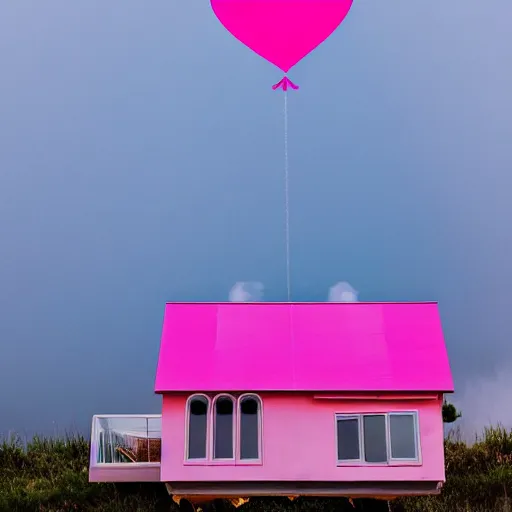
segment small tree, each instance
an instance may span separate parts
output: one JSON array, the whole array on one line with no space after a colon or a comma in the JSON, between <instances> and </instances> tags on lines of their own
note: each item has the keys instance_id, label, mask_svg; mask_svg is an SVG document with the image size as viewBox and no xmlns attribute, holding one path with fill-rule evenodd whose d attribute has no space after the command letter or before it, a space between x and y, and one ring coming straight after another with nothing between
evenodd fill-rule
<instances>
[{"instance_id":1,"label":"small tree","mask_svg":"<svg viewBox=\"0 0 512 512\"><path fill-rule=\"evenodd\" d=\"M450 403L445 399L443 404L442 411L443 423L452 423L462 416L461 412L458 411L454 405Z\"/></svg>"}]
</instances>

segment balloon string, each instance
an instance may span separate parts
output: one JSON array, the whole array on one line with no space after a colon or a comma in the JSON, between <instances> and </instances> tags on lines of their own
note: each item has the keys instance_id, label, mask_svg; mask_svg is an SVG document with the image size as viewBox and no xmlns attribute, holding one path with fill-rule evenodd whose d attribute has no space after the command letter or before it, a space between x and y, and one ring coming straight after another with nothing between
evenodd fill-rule
<instances>
[{"instance_id":1,"label":"balloon string","mask_svg":"<svg viewBox=\"0 0 512 512\"><path fill-rule=\"evenodd\" d=\"M286 269L287 291L287 298L288 302L291 302L291 289L290 266L290 224L289 217L290 219L289 210L289 168L288 145L288 94L286 90L284 90L284 157L285 191L285 228L286 250Z\"/></svg>"}]
</instances>

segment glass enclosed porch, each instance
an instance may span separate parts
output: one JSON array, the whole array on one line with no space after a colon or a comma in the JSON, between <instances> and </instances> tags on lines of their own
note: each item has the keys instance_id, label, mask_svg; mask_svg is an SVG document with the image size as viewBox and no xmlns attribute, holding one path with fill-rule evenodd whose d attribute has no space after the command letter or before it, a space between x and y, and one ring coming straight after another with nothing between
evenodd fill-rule
<instances>
[{"instance_id":1,"label":"glass enclosed porch","mask_svg":"<svg viewBox=\"0 0 512 512\"><path fill-rule=\"evenodd\" d=\"M95 415L92 422L89 482L137 482L160 481L161 439L161 415Z\"/></svg>"}]
</instances>

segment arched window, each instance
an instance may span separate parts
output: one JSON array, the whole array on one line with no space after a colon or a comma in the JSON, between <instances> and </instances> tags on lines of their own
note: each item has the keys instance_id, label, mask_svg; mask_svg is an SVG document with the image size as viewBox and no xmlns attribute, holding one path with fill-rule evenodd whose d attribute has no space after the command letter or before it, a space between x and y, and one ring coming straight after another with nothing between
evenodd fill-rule
<instances>
[{"instance_id":1,"label":"arched window","mask_svg":"<svg viewBox=\"0 0 512 512\"><path fill-rule=\"evenodd\" d=\"M233 449L234 427L234 400L228 396L220 396L215 400L214 413L214 445L213 449L214 453L214 459L234 459Z\"/></svg>"},{"instance_id":2,"label":"arched window","mask_svg":"<svg viewBox=\"0 0 512 512\"><path fill-rule=\"evenodd\" d=\"M188 436L187 459L206 459L207 455L207 426L209 403L208 398L202 395L195 395L188 400Z\"/></svg>"},{"instance_id":3,"label":"arched window","mask_svg":"<svg viewBox=\"0 0 512 512\"><path fill-rule=\"evenodd\" d=\"M258 397L252 395L248 395L241 398L239 402L240 430L240 460L255 460L260 459L260 440L261 418L261 403Z\"/></svg>"}]
</instances>

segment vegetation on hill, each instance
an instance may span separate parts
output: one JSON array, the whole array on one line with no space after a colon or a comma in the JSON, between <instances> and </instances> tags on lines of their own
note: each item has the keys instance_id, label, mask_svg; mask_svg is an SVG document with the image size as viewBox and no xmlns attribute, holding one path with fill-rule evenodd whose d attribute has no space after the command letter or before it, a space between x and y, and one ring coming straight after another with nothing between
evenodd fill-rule
<instances>
[{"instance_id":1,"label":"vegetation on hill","mask_svg":"<svg viewBox=\"0 0 512 512\"><path fill-rule=\"evenodd\" d=\"M19 438L4 440L0 445L0 512L65 512L78 511L121 512L177 512L179 508L168 495L163 484L88 484L89 442L81 436L71 436L63 439L47 439L35 438L25 446ZM239 508L239 512L332 512L336 511L449 512L512 512L512 455L512 432L500 427L486 429L481 437L471 447L455 436L449 436L445 443L447 476L447 481L440 496L401 499L390 502L369 500L354 500L353 504L346 499L333 499L325 500L300 498L293 502L286 499L255 499ZM222 507L225 511L234 510L229 504L223 502Z\"/></svg>"}]
</instances>

